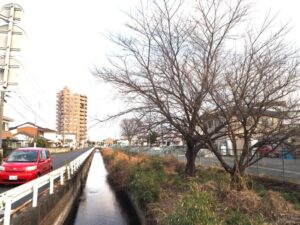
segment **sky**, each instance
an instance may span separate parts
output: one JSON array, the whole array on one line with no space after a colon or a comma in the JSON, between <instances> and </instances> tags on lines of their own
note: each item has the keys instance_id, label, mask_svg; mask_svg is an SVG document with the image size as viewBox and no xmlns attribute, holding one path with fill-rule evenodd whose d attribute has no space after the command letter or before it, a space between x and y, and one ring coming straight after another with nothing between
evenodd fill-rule
<instances>
[{"instance_id":1,"label":"sky","mask_svg":"<svg viewBox=\"0 0 300 225\"><path fill-rule=\"evenodd\" d=\"M119 123L120 119L110 122L93 126L95 117L101 119L110 114L116 113L124 107L121 100L118 100L116 91L108 85L100 83L91 73L95 66L101 66L105 65L107 55L111 53L113 46L105 36L109 32L121 32L127 18L125 13L138 4L139 0L111 0L107 1L91 0L16 0L12 2L23 6L24 14L19 25L25 31L25 35L20 58L23 68L18 80L18 86L13 89L6 98L7 102L4 107L4 115L14 119L13 126L28 122L33 122L40 126L52 129L56 129L56 93L66 86L73 92L88 96L88 139L95 141L110 137L119 138ZM250 0L254 10L252 15L265 15L270 9L272 13L279 13L278 20L283 23L289 21L292 29L289 36L294 44L299 47L300 35L300 15L298 11L300 7L300 0ZM0 8L6 4L13 1L0 0ZM0 25L4 22L0 21Z\"/></svg>"}]
</instances>

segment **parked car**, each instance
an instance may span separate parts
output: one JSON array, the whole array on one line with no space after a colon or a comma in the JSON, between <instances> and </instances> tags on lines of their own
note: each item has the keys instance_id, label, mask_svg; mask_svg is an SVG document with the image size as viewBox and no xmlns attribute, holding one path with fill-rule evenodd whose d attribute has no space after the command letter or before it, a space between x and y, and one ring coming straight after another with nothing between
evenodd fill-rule
<instances>
[{"instance_id":1,"label":"parked car","mask_svg":"<svg viewBox=\"0 0 300 225\"><path fill-rule=\"evenodd\" d=\"M48 173L53 169L52 160L50 153L47 149L41 148L19 148L14 151L5 159L3 163L0 167L0 184L21 184L27 182L45 174Z\"/></svg>"},{"instance_id":2,"label":"parked car","mask_svg":"<svg viewBox=\"0 0 300 225\"><path fill-rule=\"evenodd\" d=\"M265 146L261 146L258 150L260 156L263 157L267 157L265 156L269 157L278 158L280 155L281 147L279 146L273 146L273 147L270 145L263 145ZM274 150L272 149L275 148Z\"/></svg>"}]
</instances>

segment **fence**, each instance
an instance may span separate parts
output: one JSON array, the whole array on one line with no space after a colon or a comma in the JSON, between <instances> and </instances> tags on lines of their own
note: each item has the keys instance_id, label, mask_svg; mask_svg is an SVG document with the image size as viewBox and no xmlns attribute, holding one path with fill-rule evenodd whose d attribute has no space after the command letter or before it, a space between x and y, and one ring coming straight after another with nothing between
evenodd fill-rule
<instances>
[{"instance_id":1,"label":"fence","mask_svg":"<svg viewBox=\"0 0 300 225\"><path fill-rule=\"evenodd\" d=\"M4 218L1 218L0 221L4 221L4 225L10 225L10 219L12 211L12 204L25 197L31 194L32 206L33 208L37 207L38 203L38 198L39 188L49 184L49 193L51 196L54 192L54 184L56 179L60 179L59 180L60 185L64 185L65 179L70 180L72 175L76 172L85 161L94 149L92 148L75 159L66 165L55 170L41 177L29 182L14 188L1 194L0 197L0 210L4 212Z\"/></svg>"},{"instance_id":2,"label":"fence","mask_svg":"<svg viewBox=\"0 0 300 225\"><path fill-rule=\"evenodd\" d=\"M279 158L271 158L265 157L246 169L247 173L260 176L265 176L273 179L295 183L300 185L300 160L282 156ZM115 149L120 149L134 153L142 153L150 155L164 156L170 154L171 154L181 161L186 161L185 152L185 146L177 146L155 147L132 147L126 146L122 147L118 146L114 146ZM202 165L212 166L216 166L220 167L220 164L217 158L208 150L203 149L197 154L196 163ZM228 164L233 165L234 161L234 157L228 154L224 154L223 157Z\"/></svg>"}]
</instances>

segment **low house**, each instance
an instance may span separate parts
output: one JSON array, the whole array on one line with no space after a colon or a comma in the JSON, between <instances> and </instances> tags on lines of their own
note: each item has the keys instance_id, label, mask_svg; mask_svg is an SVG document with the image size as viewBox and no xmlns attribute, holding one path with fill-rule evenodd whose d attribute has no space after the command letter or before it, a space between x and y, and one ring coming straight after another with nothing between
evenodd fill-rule
<instances>
[{"instance_id":1,"label":"low house","mask_svg":"<svg viewBox=\"0 0 300 225\"><path fill-rule=\"evenodd\" d=\"M59 136L56 131L48 128L44 128L30 122L27 122L14 127L12 127L9 129L12 134L13 139L17 141L17 146L20 147L25 147L30 146L33 142L35 138L39 137L43 137L46 141L49 147L50 146L56 146L59 141Z\"/></svg>"},{"instance_id":2,"label":"low house","mask_svg":"<svg viewBox=\"0 0 300 225\"><path fill-rule=\"evenodd\" d=\"M290 126L296 123L288 119L293 117L291 112L283 111L267 110L261 113L259 116L255 118L256 120L249 118L248 120L247 129L250 129L252 126L256 128L252 132L252 138L249 143L251 147L260 140L262 140L265 136L272 135L274 136L280 129L284 130L284 126ZM214 141L219 150L223 155L233 155L233 145L232 141L229 137L227 127L225 126L217 133L217 135L221 136ZM244 143L244 129L240 122L236 117L234 114L230 119L231 124L231 128L233 132L237 151L242 150ZM208 131L212 131L219 126L222 122L222 117L220 117L216 114L211 114L211 118L207 120Z\"/></svg>"},{"instance_id":3,"label":"low house","mask_svg":"<svg viewBox=\"0 0 300 225\"><path fill-rule=\"evenodd\" d=\"M16 142L13 138L13 136L9 129L9 123L13 122L14 120L8 117L4 116L3 115L2 126L2 144L3 154L5 158L11 151L11 150L16 148L17 147L17 143Z\"/></svg>"}]
</instances>

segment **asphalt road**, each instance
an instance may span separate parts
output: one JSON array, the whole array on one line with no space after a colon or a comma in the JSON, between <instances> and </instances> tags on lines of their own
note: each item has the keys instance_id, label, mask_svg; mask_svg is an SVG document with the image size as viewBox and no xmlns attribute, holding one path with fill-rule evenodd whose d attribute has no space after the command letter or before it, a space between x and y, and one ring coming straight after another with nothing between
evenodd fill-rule
<instances>
[{"instance_id":1,"label":"asphalt road","mask_svg":"<svg viewBox=\"0 0 300 225\"><path fill-rule=\"evenodd\" d=\"M295 183L300 184L300 160L298 159L289 160L285 160L278 158L263 158L255 164L248 168L247 168L246 172L250 174L261 175L269 177L275 179L285 181L289 181ZM200 157L197 159L197 163L201 164L217 166L221 166L220 165L217 159L213 157L209 158ZM231 157L225 157L225 161L229 163L229 164L233 164L233 158Z\"/></svg>"},{"instance_id":2,"label":"asphalt road","mask_svg":"<svg viewBox=\"0 0 300 225\"><path fill-rule=\"evenodd\" d=\"M91 148L86 148L88 149L75 150L70 152L64 153L62 153L52 154L53 168L54 170L59 168L64 165L66 165L64 164L73 160L83 153L87 151L87 150ZM2 193L11 189L17 186L11 185L12 186L1 185L0 188L0 193Z\"/></svg>"}]
</instances>

